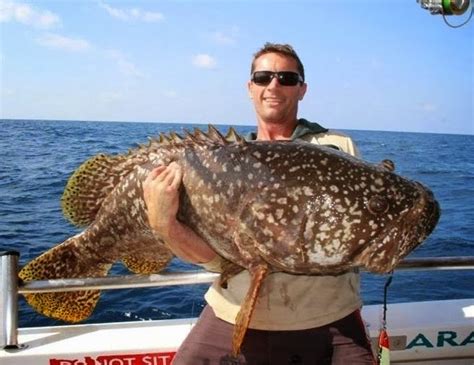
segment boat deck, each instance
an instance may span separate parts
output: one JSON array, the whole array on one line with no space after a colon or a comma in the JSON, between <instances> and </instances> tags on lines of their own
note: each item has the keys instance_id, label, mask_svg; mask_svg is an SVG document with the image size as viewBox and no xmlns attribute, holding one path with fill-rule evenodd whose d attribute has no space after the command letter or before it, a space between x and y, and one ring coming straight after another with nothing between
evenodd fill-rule
<instances>
[{"instance_id":1,"label":"boat deck","mask_svg":"<svg viewBox=\"0 0 474 365\"><path fill-rule=\"evenodd\" d=\"M196 319L180 319L139 322L109 323L30 328L19 329L18 338L21 349L0 351L1 365L155 365L169 365L176 349L186 336ZM387 322L391 345L391 363L396 364L441 364L474 365L474 299L455 300L392 304L388 305ZM363 316L375 344L378 335L383 309L381 305L370 305L363 308Z\"/></svg>"}]
</instances>

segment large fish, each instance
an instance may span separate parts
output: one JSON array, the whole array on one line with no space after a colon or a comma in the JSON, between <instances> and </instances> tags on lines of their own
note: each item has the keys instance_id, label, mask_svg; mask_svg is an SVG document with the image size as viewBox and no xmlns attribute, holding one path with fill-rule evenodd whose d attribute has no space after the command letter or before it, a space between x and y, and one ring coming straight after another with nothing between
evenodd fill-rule
<instances>
[{"instance_id":1,"label":"large fish","mask_svg":"<svg viewBox=\"0 0 474 365\"><path fill-rule=\"evenodd\" d=\"M433 230L439 218L439 206L429 189L395 174L389 162L373 165L330 148L303 142L274 141L248 142L232 131L226 138L211 126L207 134L199 130L182 138L175 134L155 140L124 155L113 156L99 155L85 162L71 177L62 198L63 212L72 223L87 227L82 233L70 238L32 261L21 270L20 277L24 280L105 276L113 263L121 259L135 273L159 272L174 257L163 241L151 231L147 218L147 208L143 198L143 181L154 167L176 161L184 170L178 218L189 226L229 263L222 274L226 279L242 269L248 269L252 278L250 288L237 318L233 341L233 353L238 354L262 282L268 274L278 271L297 274L336 275L356 267L363 267L372 272L383 273L393 270L399 261L423 241ZM51 317L74 322L88 318L100 296L98 291L88 290L79 292L32 294L25 295L28 302L38 311Z\"/></svg>"}]
</instances>

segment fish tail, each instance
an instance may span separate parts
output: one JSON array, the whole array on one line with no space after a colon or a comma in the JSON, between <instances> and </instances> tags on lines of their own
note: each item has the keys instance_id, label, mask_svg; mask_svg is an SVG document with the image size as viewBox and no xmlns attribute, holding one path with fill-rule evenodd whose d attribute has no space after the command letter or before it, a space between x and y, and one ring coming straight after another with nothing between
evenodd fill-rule
<instances>
[{"instance_id":1,"label":"fish tail","mask_svg":"<svg viewBox=\"0 0 474 365\"><path fill-rule=\"evenodd\" d=\"M35 280L44 280L64 278L105 277L113 264L110 262L103 262L91 264L88 256L81 253L77 241L82 234L71 238L59 245L49 250L25 265L19 273L19 278L25 282ZM100 294L100 290L80 290L82 291L59 292L40 293L24 294L25 299L32 308L43 315L56 319L74 323L84 320L90 316L98 301Z\"/></svg>"},{"instance_id":2,"label":"fish tail","mask_svg":"<svg viewBox=\"0 0 474 365\"><path fill-rule=\"evenodd\" d=\"M69 178L61 199L61 205L64 216L73 224L80 227L88 225L93 222L104 200L125 175L134 167L131 163L127 164L127 159L122 155L112 156L102 154L98 154L84 162Z\"/></svg>"}]
</instances>

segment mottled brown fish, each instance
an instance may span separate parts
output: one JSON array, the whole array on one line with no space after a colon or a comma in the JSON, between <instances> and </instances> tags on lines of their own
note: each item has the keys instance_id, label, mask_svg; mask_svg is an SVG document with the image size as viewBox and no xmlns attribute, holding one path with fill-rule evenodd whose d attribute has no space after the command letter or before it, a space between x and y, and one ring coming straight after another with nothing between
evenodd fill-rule
<instances>
[{"instance_id":1,"label":"mottled brown fish","mask_svg":"<svg viewBox=\"0 0 474 365\"><path fill-rule=\"evenodd\" d=\"M276 271L307 275L314 274L335 275L356 267L363 267L372 272L383 273L393 270L399 261L423 241L433 230L439 218L439 207L431 192L420 184L395 175L391 162L373 165L330 148L302 142L275 141L247 142L233 132L225 138L211 126L207 134L197 130L183 139L176 135L160 138L125 155L115 156L98 155L83 164L70 179L62 199L64 214L76 225L88 226L83 232L65 241L26 265L19 274L23 280L105 276L113 263L121 259L132 271L139 273L159 272L172 258L171 252L151 230L148 224L142 184L151 169L175 161L181 166L184 172L178 217L195 231L219 254L231 263L222 275L228 277L243 268L248 269L253 279L236 321L233 343L234 355L238 352L250 319L260 286L266 275ZM38 311L54 318L75 322L88 318L100 296L98 291L77 292L36 294L25 295L28 302Z\"/></svg>"}]
</instances>

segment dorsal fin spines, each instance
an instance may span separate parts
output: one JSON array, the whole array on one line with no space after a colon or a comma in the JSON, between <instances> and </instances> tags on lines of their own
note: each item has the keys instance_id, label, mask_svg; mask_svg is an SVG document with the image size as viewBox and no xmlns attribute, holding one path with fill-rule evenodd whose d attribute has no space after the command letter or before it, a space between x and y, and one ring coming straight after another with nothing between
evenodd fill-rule
<instances>
[{"instance_id":1,"label":"dorsal fin spines","mask_svg":"<svg viewBox=\"0 0 474 365\"><path fill-rule=\"evenodd\" d=\"M147 149L148 146L140 143L141 144L138 144L136 148L132 149L129 149L127 155L129 156L133 154L138 154L142 152Z\"/></svg>"},{"instance_id":2,"label":"dorsal fin spines","mask_svg":"<svg viewBox=\"0 0 474 365\"><path fill-rule=\"evenodd\" d=\"M147 152L152 150L156 148L158 148L162 145L164 145L168 144L168 142L164 142L164 140L162 140L161 136L156 137L148 138L149 140L147 148L148 149L142 152L148 153Z\"/></svg>"},{"instance_id":3,"label":"dorsal fin spines","mask_svg":"<svg viewBox=\"0 0 474 365\"><path fill-rule=\"evenodd\" d=\"M143 143L144 144L141 144L140 148L140 152L145 152L149 150L152 144L151 140L149 139L148 141Z\"/></svg>"},{"instance_id":4,"label":"dorsal fin spines","mask_svg":"<svg viewBox=\"0 0 474 365\"><path fill-rule=\"evenodd\" d=\"M220 132L217 128L210 124L208 126L208 137L213 141L224 145L229 143L226 139Z\"/></svg>"},{"instance_id":5,"label":"dorsal fin spines","mask_svg":"<svg viewBox=\"0 0 474 365\"><path fill-rule=\"evenodd\" d=\"M184 129L185 136L184 143L186 143L188 145L201 145L203 144L203 140L200 137L200 136L186 129Z\"/></svg>"},{"instance_id":6,"label":"dorsal fin spines","mask_svg":"<svg viewBox=\"0 0 474 365\"><path fill-rule=\"evenodd\" d=\"M230 127L225 137L227 141L231 142L235 142L241 145L246 144L246 140L239 134L236 131L233 127Z\"/></svg>"},{"instance_id":7,"label":"dorsal fin spines","mask_svg":"<svg viewBox=\"0 0 474 365\"><path fill-rule=\"evenodd\" d=\"M159 134L159 143L162 144L170 144L170 138L167 136L166 136L163 132Z\"/></svg>"},{"instance_id":8,"label":"dorsal fin spines","mask_svg":"<svg viewBox=\"0 0 474 365\"><path fill-rule=\"evenodd\" d=\"M171 132L170 135L170 142L173 144L179 144L183 142L183 137L179 135L179 134L175 132Z\"/></svg>"},{"instance_id":9,"label":"dorsal fin spines","mask_svg":"<svg viewBox=\"0 0 474 365\"><path fill-rule=\"evenodd\" d=\"M202 130L198 128L195 128L193 133L196 138L203 142L206 142L208 140L208 136Z\"/></svg>"},{"instance_id":10,"label":"dorsal fin spines","mask_svg":"<svg viewBox=\"0 0 474 365\"><path fill-rule=\"evenodd\" d=\"M189 138L194 137L192 132L187 129L188 128L183 128L184 137L185 139Z\"/></svg>"}]
</instances>

